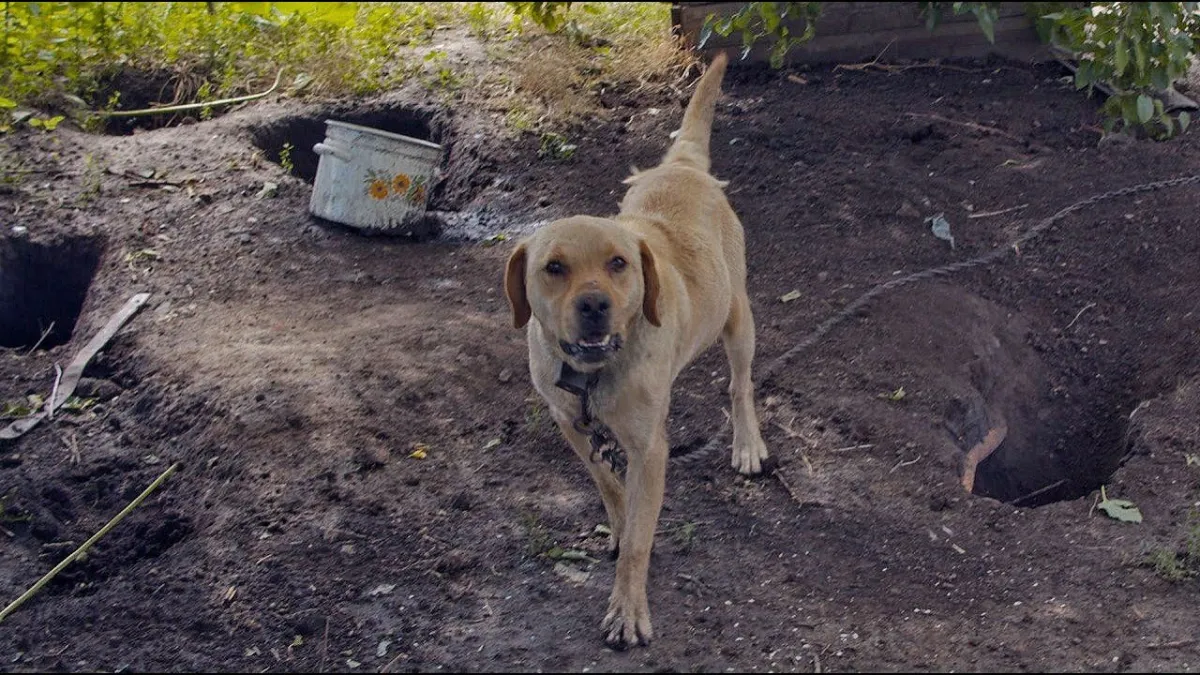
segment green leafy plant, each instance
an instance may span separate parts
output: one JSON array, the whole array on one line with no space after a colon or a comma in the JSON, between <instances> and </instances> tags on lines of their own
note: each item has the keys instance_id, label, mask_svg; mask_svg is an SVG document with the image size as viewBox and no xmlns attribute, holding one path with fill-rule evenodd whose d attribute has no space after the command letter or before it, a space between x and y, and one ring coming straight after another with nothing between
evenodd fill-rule
<instances>
[{"instance_id":1,"label":"green leafy plant","mask_svg":"<svg viewBox=\"0 0 1200 675\"><path fill-rule=\"evenodd\" d=\"M1147 553L1142 563L1153 568L1156 574L1169 581L1176 582L1195 577L1200 575L1200 509L1193 507L1189 513L1187 530L1180 544L1156 548Z\"/></svg>"},{"instance_id":2,"label":"green leafy plant","mask_svg":"<svg viewBox=\"0 0 1200 675\"><path fill-rule=\"evenodd\" d=\"M54 131L57 127L65 118L63 115L44 118L32 117L28 118L27 123L31 128L39 128L47 132Z\"/></svg>"},{"instance_id":3,"label":"green leafy plant","mask_svg":"<svg viewBox=\"0 0 1200 675\"><path fill-rule=\"evenodd\" d=\"M556 133L551 132L541 135L540 145L538 153L539 157L557 161L568 159L573 156L577 148L575 144L570 143L566 137Z\"/></svg>"},{"instance_id":4,"label":"green leafy plant","mask_svg":"<svg viewBox=\"0 0 1200 675\"><path fill-rule=\"evenodd\" d=\"M521 515L521 525L525 535L527 554L531 557L538 557L556 547L553 538L535 513L527 512Z\"/></svg>"},{"instance_id":5,"label":"green leafy plant","mask_svg":"<svg viewBox=\"0 0 1200 675\"><path fill-rule=\"evenodd\" d=\"M1041 15L1036 22L1044 41L1069 53L1079 62L1074 76L1076 88L1092 90L1103 84L1112 90L1103 106L1106 130L1142 128L1154 138L1167 138L1187 129L1191 120L1186 110L1173 115L1164 110L1162 101L1152 96L1153 92L1167 89L1188 71L1200 37L1200 2L1159 2L1137 3L1093 3L1088 7L1065 8Z\"/></svg>"},{"instance_id":6,"label":"green leafy plant","mask_svg":"<svg viewBox=\"0 0 1200 675\"><path fill-rule=\"evenodd\" d=\"M1184 562L1174 551L1164 548L1160 548L1152 551L1148 554L1145 563L1154 569L1155 573L1167 581L1177 582L1186 579L1194 574L1187 567Z\"/></svg>"},{"instance_id":7,"label":"green leafy plant","mask_svg":"<svg viewBox=\"0 0 1200 675\"><path fill-rule=\"evenodd\" d=\"M11 491L0 497L0 522L8 523L27 522L32 519L32 514L30 514L19 507L14 507L10 505L13 498L13 494Z\"/></svg>"},{"instance_id":8,"label":"green leafy plant","mask_svg":"<svg viewBox=\"0 0 1200 675\"><path fill-rule=\"evenodd\" d=\"M776 68L782 67L786 55L792 48L810 40L814 37L821 8L820 2L748 2L732 15L720 18L711 14L707 16L701 31L699 46L703 47L715 33L725 38L737 30L742 36L742 58L746 57L759 39L769 37L772 41L769 56L771 65ZM799 35L794 35L788 21L801 20L803 27Z\"/></svg>"},{"instance_id":9,"label":"green leafy plant","mask_svg":"<svg viewBox=\"0 0 1200 675\"><path fill-rule=\"evenodd\" d=\"M279 164L286 172L290 174L294 172L294 163L292 158L292 154L294 150L294 145L289 142L285 142L281 147L279 154Z\"/></svg>"},{"instance_id":10,"label":"green leafy plant","mask_svg":"<svg viewBox=\"0 0 1200 675\"><path fill-rule=\"evenodd\" d=\"M698 523L690 522L685 522L670 530L674 541L681 551L685 552L690 551L695 543L697 536Z\"/></svg>"},{"instance_id":11,"label":"green leafy plant","mask_svg":"<svg viewBox=\"0 0 1200 675\"><path fill-rule=\"evenodd\" d=\"M569 24L568 15L573 2L508 2L516 18L524 17L529 19L548 31L557 32L566 28Z\"/></svg>"},{"instance_id":12,"label":"green leafy plant","mask_svg":"<svg viewBox=\"0 0 1200 675\"><path fill-rule=\"evenodd\" d=\"M3 407L0 411L0 418L6 418L10 419L27 417L36 413L41 410L45 402L42 396L35 394L31 394L22 401L10 401L4 402Z\"/></svg>"},{"instance_id":13,"label":"green leafy plant","mask_svg":"<svg viewBox=\"0 0 1200 675\"><path fill-rule=\"evenodd\" d=\"M12 129L12 110L18 106L17 102L7 98L0 96L0 134L9 133Z\"/></svg>"},{"instance_id":14,"label":"green leafy plant","mask_svg":"<svg viewBox=\"0 0 1200 675\"><path fill-rule=\"evenodd\" d=\"M1026 3L1027 12L1033 17L1041 39L1078 63L1074 77L1077 88L1101 88L1110 95L1103 105L1106 132L1142 130L1155 139L1164 139L1186 130L1191 122L1190 112L1169 112L1153 93L1167 89L1188 71L1200 40L1200 2L1125 2L1059 3ZM738 30L742 36L744 57L761 37L772 40L770 60L775 68L782 65L788 50L814 36L821 3L790 3L750 2L729 17L708 16L701 33L701 47L715 33L726 36ZM994 43L1000 2L917 2L928 28L934 31L946 14L973 14L986 38ZM802 20L803 29L798 38L791 33L796 18Z\"/></svg>"},{"instance_id":15,"label":"green leafy plant","mask_svg":"<svg viewBox=\"0 0 1200 675\"><path fill-rule=\"evenodd\" d=\"M1141 512L1131 501L1119 499L1109 499L1107 496L1105 486L1101 485L1101 501L1097 504L1097 508L1102 511L1111 518L1124 522L1135 523L1141 523L1143 519Z\"/></svg>"},{"instance_id":16,"label":"green leafy plant","mask_svg":"<svg viewBox=\"0 0 1200 675\"><path fill-rule=\"evenodd\" d=\"M925 18L927 27L930 31L934 31L941 21L947 8L951 9L955 15L970 13L975 15L981 30L990 42L995 43L995 25L998 19L998 3L974 2L918 2L921 16Z\"/></svg>"},{"instance_id":17,"label":"green leafy plant","mask_svg":"<svg viewBox=\"0 0 1200 675\"><path fill-rule=\"evenodd\" d=\"M172 103L221 98L258 90L284 65L308 76L307 93L368 93L395 84L411 75L411 69L397 64L396 46L428 42L437 26L452 22L458 10L449 3L284 3L256 2L185 3L117 2L6 2L2 19L5 39L0 46L0 89L8 99L37 108L116 107L110 87L119 73L138 73L152 81L161 80Z\"/></svg>"}]
</instances>

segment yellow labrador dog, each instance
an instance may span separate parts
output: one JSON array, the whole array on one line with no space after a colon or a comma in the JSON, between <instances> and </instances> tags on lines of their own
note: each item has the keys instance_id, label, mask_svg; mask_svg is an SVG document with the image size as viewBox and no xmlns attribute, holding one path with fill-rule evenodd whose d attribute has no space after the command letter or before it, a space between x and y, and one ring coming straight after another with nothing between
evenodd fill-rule
<instances>
[{"instance_id":1,"label":"yellow labrador dog","mask_svg":"<svg viewBox=\"0 0 1200 675\"><path fill-rule=\"evenodd\" d=\"M721 337L730 364L733 435L732 467L744 474L759 473L767 453L756 416L751 376L756 334L747 295L743 228L722 191L725 184L710 175L709 146L714 109L728 59L719 54L700 81L687 108L679 134L660 165L625 179L630 187L615 218L575 216L550 223L517 245L506 265L505 288L517 329L527 326L531 377L567 440L586 463L600 493L612 530L612 550L618 557L614 586L601 627L607 643L618 648L649 643L653 635L646 590L650 554L664 493L669 448L666 429L672 382L689 362ZM598 429L617 442L628 460L624 481L617 471L613 454L599 451Z\"/></svg>"}]
</instances>

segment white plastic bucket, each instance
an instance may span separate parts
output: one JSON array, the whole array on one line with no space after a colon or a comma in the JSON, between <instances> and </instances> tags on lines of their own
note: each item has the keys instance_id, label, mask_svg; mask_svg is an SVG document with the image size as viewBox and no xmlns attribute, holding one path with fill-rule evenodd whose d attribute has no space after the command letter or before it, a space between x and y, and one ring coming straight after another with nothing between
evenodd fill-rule
<instances>
[{"instance_id":1,"label":"white plastic bucket","mask_svg":"<svg viewBox=\"0 0 1200 675\"><path fill-rule=\"evenodd\" d=\"M432 142L334 120L327 120L326 139L312 148L320 156L310 204L310 213L325 219L358 228L390 230L411 234L412 225L424 214L430 190L442 157L442 147Z\"/></svg>"}]
</instances>

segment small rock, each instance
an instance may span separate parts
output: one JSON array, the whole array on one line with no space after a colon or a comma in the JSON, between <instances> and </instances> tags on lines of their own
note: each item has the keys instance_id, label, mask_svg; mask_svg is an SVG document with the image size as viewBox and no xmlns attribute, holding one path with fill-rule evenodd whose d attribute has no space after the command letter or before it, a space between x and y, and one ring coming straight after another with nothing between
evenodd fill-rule
<instances>
[{"instance_id":1,"label":"small rock","mask_svg":"<svg viewBox=\"0 0 1200 675\"><path fill-rule=\"evenodd\" d=\"M897 211L896 215L903 218L920 218L920 213L909 201L904 201Z\"/></svg>"},{"instance_id":2,"label":"small rock","mask_svg":"<svg viewBox=\"0 0 1200 675\"><path fill-rule=\"evenodd\" d=\"M276 183L267 181L269 182L264 182L263 186L256 195L256 199L272 198L276 196L278 192L279 185Z\"/></svg>"},{"instance_id":3,"label":"small rock","mask_svg":"<svg viewBox=\"0 0 1200 675\"><path fill-rule=\"evenodd\" d=\"M829 274L827 271L822 271L817 274L817 280L820 282L824 282L828 280Z\"/></svg>"},{"instance_id":4,"label":"small rock","mask_svg":"<svg viewBox=\"0 0 1200 675\"><path fill-rule=\"evenodd\" d=\"M81 378L76 387L76 395L85 399L92 398L100 400L107 400L115 396L121 392L121 387L109 380L93 378Z\"/></svg>"},{"instance_id":5,"label":"small rock","mask_svg":"<svg viewBox=\"0 0 1200 675\"><path fill-rule=\"evenodd\" d=\"M507 383L511 381L513 377L513 374L511 370L507 368L505 368L500 371L498 378L501 383Z\"/></svg>"},{"instance_id":6,"label":"small rock","mask_svg":"<svg viewBox=\"0 0 1200 675\"><path fill-rule=\"evenodd\" d=\"M395 589L397 584L380 584L367 593L373 597L381 595L390 595Z\"/></svg>"},{"instance_id":7,"label":"small rock","mask_svg":"<svg viewBox=\"0 0 1200 675\"><path fill-rule=\"evenodd\" d=\"M1115 133L1107 133L1098 141L1098 148L1103 150L1106 149L1126 147L1135 142L1136 139L1130 134L1120 132Z\"/></svg>"},{"instance_id":8,"label":"small rock","mask_svg":"<svg viewBox=\"0 0 1200 675\"><path fill-rule=\"evenodd\" d=\"M553 571L557 574L563 577L569 582L575 584L581 584L586 583L591 573L561 561L555 564Z\"/></svg>"},{"instance_id":9,"label":"small rock","mask_svg":"<svg viewBox=\"0 0 1200 675\"><path fill-rule=\"evenodd\" d=\"M539 199L538 204L541 207L545 207L549 206L552 202L550 198L544 196Z\"/></svg>"},{"instance_id":10,"label":"small rock","mask_svg":"<svg viewBox=\"0 0 1200 675\"><path fill-rule=\"evenodd\" d=\"M251 236L247 233L243 233L238 236L238 240L242 245L250 244L252 240Z\"/></svg>"},{"instance_id":11,"label":"small rock","mask_svg":"<svg viewBox=\"0 0 1200 675\"><path fill-rule=\"evenodd\" d=\"M470 569L478 565L479 560L476 555L461 549L453 549L440 557L435 564L435 570L440 573L446 575L454 575Z\"/></svg>"}]
</instances>

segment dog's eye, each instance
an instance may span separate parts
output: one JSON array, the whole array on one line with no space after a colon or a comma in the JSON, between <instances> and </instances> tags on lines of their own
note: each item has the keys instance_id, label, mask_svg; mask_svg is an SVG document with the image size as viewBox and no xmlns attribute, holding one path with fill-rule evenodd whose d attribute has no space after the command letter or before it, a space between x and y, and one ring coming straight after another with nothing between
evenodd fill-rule
<instances>
[{"instance_id":1,"label":"dog's eye","mask_svg":"<svg viewBox=\"0 0 1200 675\"><path fill-rule=\"evenodd\" d=\"M544 268L547 273L553 276L558 276L565 273L565 267L559 261L550 261Z\"/></svg>"},{"instance_id":2,"label":"dog's eye","mask_svg":"<svg viewBox=\"0 0 1200 675\"><path fill-rule=\"evenodd\" d=\"M626 260L622 257L618 256L612 259L609 264L610 269L614 272L620 272L626 268L627 264Z\"/></svg>"}]
</instances>

